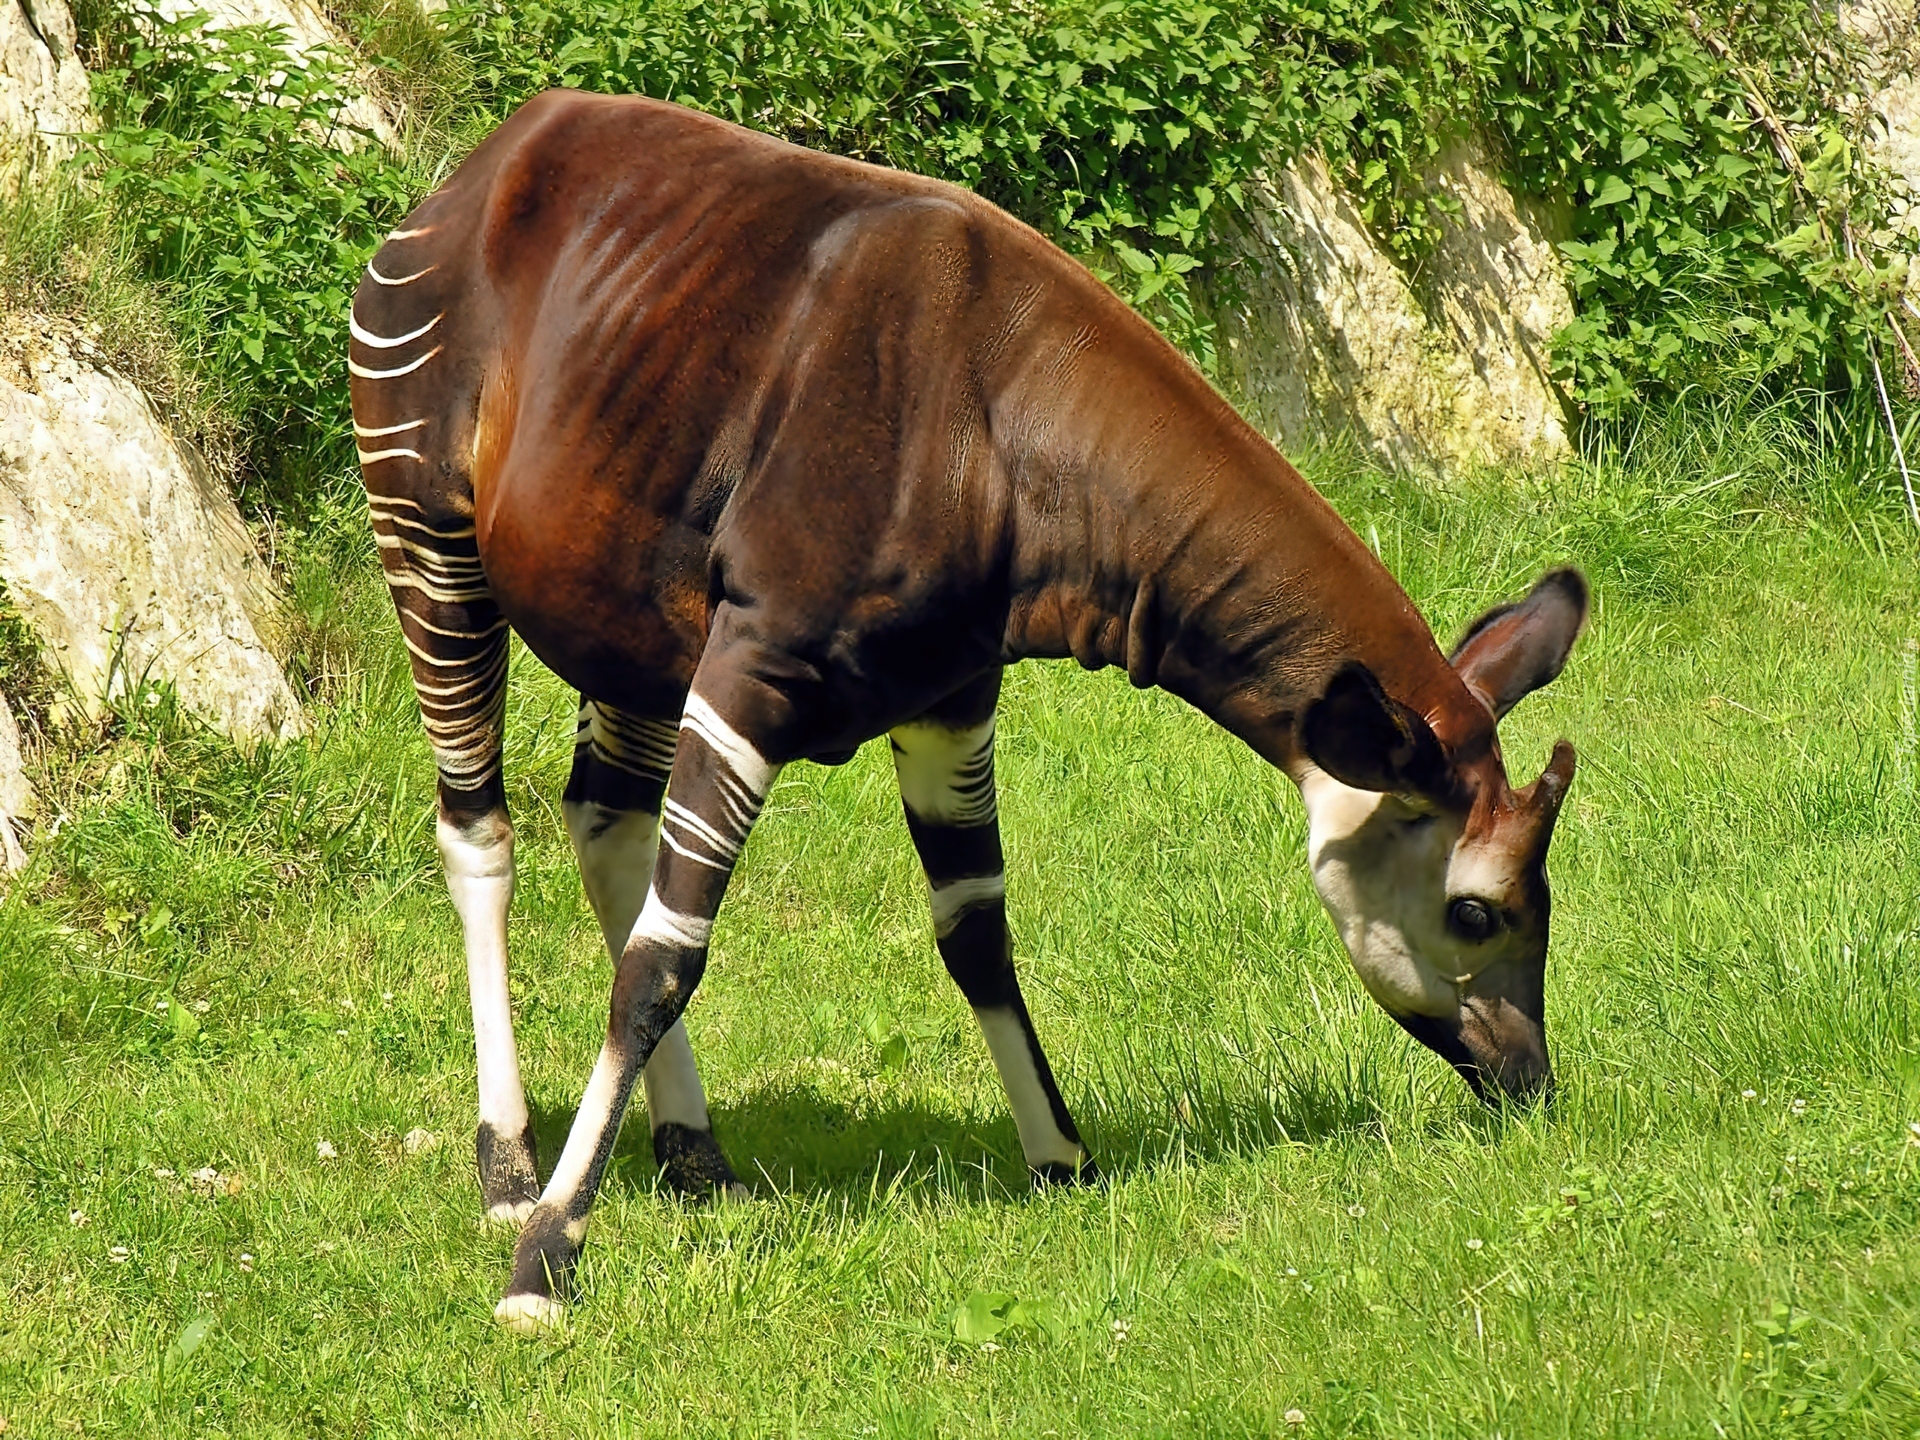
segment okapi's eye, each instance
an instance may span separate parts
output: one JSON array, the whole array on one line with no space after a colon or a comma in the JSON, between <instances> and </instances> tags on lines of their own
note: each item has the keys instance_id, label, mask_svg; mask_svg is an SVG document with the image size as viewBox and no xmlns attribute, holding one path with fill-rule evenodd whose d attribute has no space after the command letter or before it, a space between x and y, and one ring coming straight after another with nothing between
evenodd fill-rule
<instances>
[{"instance_id":1,"label":"okapi's eye","mask_svg":"<svg viewBox=\"0 0 1920 1440\"><path fill-rule=\"evenodd\" d=\"M1483 941L1491 935L1496 927L1495 917L1490 907L1480 900L1471 898L1460 898L1452 902L1449 911L1449 924L1456 933L1471 941Z\"/></svg>"}]
</instances>

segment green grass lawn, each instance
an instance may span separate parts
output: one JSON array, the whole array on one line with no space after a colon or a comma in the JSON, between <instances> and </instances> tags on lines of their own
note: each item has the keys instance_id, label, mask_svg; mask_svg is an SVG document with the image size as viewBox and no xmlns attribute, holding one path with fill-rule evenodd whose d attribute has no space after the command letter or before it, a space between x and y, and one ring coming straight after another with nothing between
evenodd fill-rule
<instances>
[{"instance_id":1,"label":"green grass lawn","mask_svg":"<svg viewBox=\"0 0 1920 1440\"><path fill-rule=\"evenodd\" d=\"M1920 1435L1920 756L1900 707L1920 548L1889 504L1846 497L1816 463L1735 438L1648 460L1440 487L1326 464L1319 478L1448 639L1480 609L1569 559L1589 569L1598 609L1566 674L1505 724L1510 769L1530 780L1558 734L1580 746L1581 769L1558 831L1547 1025L1561 1086L1551 1112L1499 1119L1366 1000L1308 883L1302 811L1287 782L1179 702L1061 664L1010 674L998 757L1015 939L1034 1017L1109 1188L1033 1196L984 1046L938 962L884 747L837 770L792 766L750 843L689 1020L725 1145L760 1197L751 1206L691 1210L656 1192L644 1124L630 1123L602 1194L567 1336L527 1342L492 1324L512 1237L482 1227L472 1167L473 1065L461 951L430 838L430 764L358 511L348 502L302 541L296 592L319 705L315 741L247 759L138 701L94 744L53 759L45 799L61 825L0 907L0 1406L12 1435L1505 1435ZM513 931L520 1048L547 1163L555 1157L603 1030L609 970L558 819L574 702L524 656L516 671L510 768L521 864Z\"/></svg>"}]
</instances>

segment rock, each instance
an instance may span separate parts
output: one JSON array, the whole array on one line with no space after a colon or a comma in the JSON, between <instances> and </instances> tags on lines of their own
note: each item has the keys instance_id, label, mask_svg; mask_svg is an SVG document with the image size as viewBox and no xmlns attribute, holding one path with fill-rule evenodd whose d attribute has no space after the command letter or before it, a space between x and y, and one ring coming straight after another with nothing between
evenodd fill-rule
<instances>
[{"instance_id":1,"label":"rock","mask_svg":"<svg viewBox=\"0 0 1920 1440\"><path fill-rule=\"evenodd\" d=\"M170 22L197 11L206 14L205 32L246 25L274 25L280 27L286 38L285 51L293 64L305 66L309 53L324 46L349 65L349 73L354 73L351 48L313 0L156 0L155 11ZM369 93L363 73L360 92L336 113L336 119L370 133L391 150L399 145L395 127ZM360 141L350 130L340 130L331 139L341 149L353 149Z\"/></svg>"},{"instance_id":2,"label":"rock","mask_svg":"<svg viewBox=\"0 0 1920 1440\"><path fill-rule=\"evenodd\" d=\"M65 0L0 0L0 166L4 166L8 190L17 185L22 171L70 156L77 145L72 135L94 128L88 79L76 53L76 30Z\"/></svg>"},{"instance_id":3,"label":"rock","mask_svg":"<svg viewBox=\"0 0 1920 1440\"><path fill-rule=\"evenodd\" d=\"M1250 226L1238 241L1242 296L1233 307L1219 307L1221 384L1251 420L1285 448L1316 448L1350 437L1386 463L1420 468L1551 461L1569 452L1565 402L1550 377L1548 352L1553 333L1574 317L1562 269L1538 217L1525 214L1474 149L1463 144L1444 154L1431 183L1461 203L1415 282L1375 240L1319 155L1303 155L1255 185Z\"/></svg>"},{"instance_id":4,"label":"rock","mask_svg":"<svg viewBox=\"0 0 1920 1440\"><path fill-rule=\"evenodd\" d=\"M24 757L18 727L5 695L0 692L0 874L12 874L22 868L26 859L22 844L35 808L32 789L24 771Z\"/></svg>"},{"instance_id":5,"label":"rock","mask_svg":"<svg viewBox=\"0 0 1920 1440\"><path fill-rule=\"evenodd\" d=\"M90 716L144 678L171 683L186 709L239 741L291 736L304 728L302 712L265 638L279 629L279 599L232 499L191 446L169 433L138 388L96 362L85 339L63 321L15 315L0 322L0 573L10 597Z\"/></svg>"}]
</instances>

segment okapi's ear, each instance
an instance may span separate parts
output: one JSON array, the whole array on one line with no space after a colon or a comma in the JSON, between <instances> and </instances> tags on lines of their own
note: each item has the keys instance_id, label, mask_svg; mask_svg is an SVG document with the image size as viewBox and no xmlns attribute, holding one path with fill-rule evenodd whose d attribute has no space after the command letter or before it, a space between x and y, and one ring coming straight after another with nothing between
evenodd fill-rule
<instances>
[{"instance_id":1,"label":"okapi's ear","mask_svg":"<svg viewBox=\"0 0 1920 1440\"><path fill-rule=\"evenodd\" d=\"M1491 609L1471 625L1449 658L1464 682L1500 719L1522 698L1559 675L1587 618L1588 586L1578 570L1566 568L1543 575L1523 601Z\"/></svg>"},{"instance_id":2,"label":"okapi's ear","mask_svg":"<svg viewBox=\"0 0 1920 1440\"><path fill-rule=\"evenodd\" d=\"M1307 756L1326 774L1355 789L1446 798L1452 793L1451 772L1441 743L1422 715L1386 695L1369 669L1351 660L1336 672L1322 696L1308 707L1302 720L1301 739Z\"/></svg>"}]
</instances>

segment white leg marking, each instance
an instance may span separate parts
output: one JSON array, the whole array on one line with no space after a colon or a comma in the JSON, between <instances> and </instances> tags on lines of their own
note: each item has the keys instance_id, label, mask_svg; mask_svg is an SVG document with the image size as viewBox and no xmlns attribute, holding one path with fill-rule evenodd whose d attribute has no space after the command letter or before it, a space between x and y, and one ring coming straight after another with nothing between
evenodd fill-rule
<instances>
[{"instance_id":1,"label":"white leg marking","mask_svg":"<svg viewBox=\"0 0 1920 1440\"><path fill-rule=\"evenodd\" d=\"M655 851L658 817L641 811L615 812L609 824L609 812L594 804L564 802L563 814L581 872L584 888L599 920L610 956L617 960L631 934L649 890Z\"/></svg>"},{"instance_id":2,"label":"white leg marking","mask_svg":"<svg viewBox=\"0 0 1920 1440\"><path fill-rule=\"evenodd\" d=\"M650 1125L655 1128L668 1123L676 1123L695 1130L710 1130L708 1105L683 1017L660 1040L643 1073L643 1079Z\"/></svg>"},{"instance_id":3,"label":"white leg marking","mask_svg":"<svg viewBox=\"0 0 1920 1440\"><path fill-rule=\"evenodd\" d=\"M439 268L437 264L428 266L423 269L402 277L389 277L380 273L373 265L369 264L366 272L376 283L385 286L398 286L408 284Z\"/></svg>"},{"instance_id":4,"label":"white leg marking","mask_svg":"<svg viewBox=\"0 0 1920 1440\"><path fill-rule=\"evenodd\" d=\"M516 1333L528 1336L559 1332L564 1329L565 1306L557 1300L533 1294L508 1295L497 1303L494 1316L497 1322Z\"/></svg>"},{"instance_id":5,"label":"white leg marking","mask_svg":"<svg viewBox=\"0 0 1920 1440\"><path fill-rule=\"evenodd\" d=\"M432 330L444 316L444 312L437 314L425 324L408 334L392 338L380 337L362 328L350 312L350 335L355 341L377 349L395 348L422 337Z\"/></svg>"},{"instance_id":6,"label":"white leg marking","mask_svg":"<svg viewBox=\"0 0 1920 1440\"><path fill-rule=\"evenodd\" d=\"M541 1203L553 1203L564 1211L573 1208L571 1203L584 1187L602 1134L612 1127L622 1100L622 1057L610 1042L603 1043L562 1153L541 1198ZM587 1218L583 1216L564 1227L566 1238L577 1247L583 1242L587 1232Z\"/></svg>"},{"instance_id":7,"label":"white leg marking","mask_svg":"<svg viewBox=\"0 0 1920 1440\"><path fill-rule=\"evenodd\" d=\"M780 768L768 762L753 745L726 723L703 698L696 694L689 694L680 728L692 731L720 756L738 779L751 791L764 796Z\"/></svg>"},{"instance_id":8,"label":"white leg marking","mask_svg":"<svg viewBox=\"0 0 1920 1440\"><path fill-rule=\"evenodd\" d=\"M433 350L406 365L388 370L374 370L363 367L350 360L348 369L351 375L368 379L380 379L400 377L411 373L439 354L444 347L436 346Z\"/></svg>"},{"instance_id":9,"label":"white leg marking","mask_svg":"<svg viewBox=\"0 0 1920 1440\"><path fill-rule=\"evenodd\" d=\"M632 932L649 890L658 819L641 811L623 812L606 825L606 812L593 805L569 802L562 807L587 892L599 918L608 948L616 962ZM711 1128L707 1102L683 1018L665 1034L642 1072L650 1124L677 1123L700 1131Z\"/></svg>"},{"instance_id":10,"label":"white leg marking","mask_svg":"<svg viewBox=\"0 0 1920 1440\"><path fill-rule=\"evenodd\" d=\"M354 435L359 438L379 438L420 428L428 422L423 418L412 421L384 427L370 428L361 426L356 420L353 426ZM398 503L415 504L410 501L395 501L387 503Z\"/></svg>"},{"instance_id":11,"label":"white leg marking","mask_svg":"<svg viewBox=\"0 0 1920 1440\"><path fill-rule=\"evenodd\" d=\"M475 1036L480 1119L502 1133L517 1136L529 1122L512 1027L507 968L507 918L514 882L512 831L502 822L490 832L466 833L442 820L438 825L438 838L450 893L463 926Z\"/></svg>"},{"instance_id":12,"label":"white leg marking","mask_svg":"<svg viewBox=\"0 0 1920 1440\"><path fill-rule=\"evenodd\" d=\"M685 914L671 910L662 903L650 887L642 909L628 941L646 939L689 949L704 949L708 943L713 923L711 918Z\"/></svg>"},{"instance_id":13,"label":"white leg marking","mask_svg":"<svg viewBox=\"0 0 1920 1440\"><path fill-rule=\"evenodd\" d=\"M936 937L942 939L949 937L967 913L1005 898L1004 874L962 878L930 889L930 904Z\"/></svg>"},{"instance_id":14,"label":"white leg marking","mask_svg":"<svg viewBox=\"0 0 1920 1440\"><path fill-rule=\"evenodd\" d=\"M975 1009L975 1014L1009 1099L1026 1160L1031 1168L1055 1162L1077 1168L1087 1156L1085 1150L1061 1133L1056 1123L1024 1030L1015 1014L1007 1008Z\"/></svg>"},{"instance_id":15,"label":"white leg marking","mask_svg":"<svg viewBox=\"0 0 1920 1440\"><path fill-rule=\"evenodd\" d=\"M991 718L978 726L956 730L929 724L910 724L891 731L900 790L905 803L919 821L957 827L988 825L997 817L991 763L995 721Z\"/></svg>"}]
</instances>

